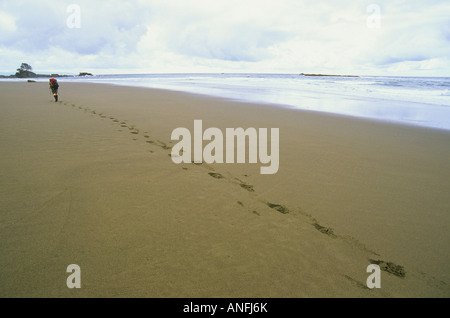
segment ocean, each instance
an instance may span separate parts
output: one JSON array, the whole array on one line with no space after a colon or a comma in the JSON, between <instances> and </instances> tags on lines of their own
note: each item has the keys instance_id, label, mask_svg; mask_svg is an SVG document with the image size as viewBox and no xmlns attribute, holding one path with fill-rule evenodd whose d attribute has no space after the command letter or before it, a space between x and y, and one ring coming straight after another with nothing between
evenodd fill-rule
<instances>
[{"instance_id":1,"label":"ocean","mask_svg":"<svg viewBox=\"0 0 450 318\"><path fill-rule=\"evenodd\" d=\"M338 114L425 127L450 130L450 77L415 77L369 76L350 77L340 76L309 76L298 74L247 74L243 73L235 74L226 73L210 74L134 74L102 75L82 77L64 78L59 79L62 91L64 81L89 82L166 89L214 96L241 101L262 103L285 107Z\"/></svg>"}]
</instances>

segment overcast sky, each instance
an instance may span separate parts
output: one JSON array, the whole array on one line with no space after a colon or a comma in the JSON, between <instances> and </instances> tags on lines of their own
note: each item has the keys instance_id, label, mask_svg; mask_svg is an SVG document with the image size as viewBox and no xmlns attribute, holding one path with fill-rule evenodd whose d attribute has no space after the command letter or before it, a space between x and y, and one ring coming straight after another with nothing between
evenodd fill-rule
<instances>
[{"instance_id":1,"label":"overcast sky","mask_svg":"<svg viewBox=\"0 0 450 318\"><path fill-rule=\"evenodd\" d=\"M302 0L147 0L120 1L116 0L0 0L0 73L13 74L23 61L30 64L37 73L77 74L82 71L98 74L129 73L224 72L286 73L319 73L376 75L450 76L450 0L391 0L387 1L329 0L324 1Z\"/></svg>"}]
</instances>

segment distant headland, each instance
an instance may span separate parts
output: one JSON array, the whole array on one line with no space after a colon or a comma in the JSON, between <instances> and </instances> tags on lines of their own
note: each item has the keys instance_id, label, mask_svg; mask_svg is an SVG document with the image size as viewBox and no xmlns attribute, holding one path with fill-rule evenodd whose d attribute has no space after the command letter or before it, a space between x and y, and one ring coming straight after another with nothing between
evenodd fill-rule
<instances>
[{"instance_id":1,"label":"distant headland","mask_svg":"<svg viewBox=\"0 0 450 318\"><path fill-rule=\"evenodd\" d=\"M307 76L322 76L339 77L360 77L356 75L340 75L324 74L311 74L305 73L301 73L298 75Z\"/></svg>"}]
</instances>

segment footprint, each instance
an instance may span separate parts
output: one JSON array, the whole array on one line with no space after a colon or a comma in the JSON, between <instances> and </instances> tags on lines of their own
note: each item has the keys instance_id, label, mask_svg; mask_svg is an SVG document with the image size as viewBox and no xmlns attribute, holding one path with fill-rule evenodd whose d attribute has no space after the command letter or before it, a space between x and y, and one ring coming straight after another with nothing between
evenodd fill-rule
<instances>
[{"instance_id":1,"label":"footprint","mask_svg":"<svg viewBox=\"0 0 450 318\"><path fill-rule=\"evenodd\" d=\"M322 226L316 222L313 225L316 229L322 233L327 235L331 237L336 237L336 236L333 231L333 229Z\"/></svg>"},{"instance_id":2,"label":"footprint","mask_svg":"<svg viewBox=\"0 0 450 318\"><path fill-rule=\"evenodd\" d=\"M223 175L222 175L218 173L217 173L209 172L211 173L207 173L214 178L218 179L222 179L224 178Z\"/></svg>"},{"instance_id":3,"label":"footprint","mask_svg":"<svg viewBox=\"0 0 450 318\"><path fill-rule=\"evenodd\" d=\"M252 185L244 184L246 183L241 183L240 186L248 191L253 192L255 191Z\"/></svg>"},{"instance_id":4,"label":"footprint","mask_svg":"<svg viewBox=\"0 0 450 318\"><path fill-rule=\"evenodd\" d=\"M279 204L275 204L268 202L267 205L271 208L283 214L285 214L289 213L289 210L285 207Z\"/></svg>"},{"instance_id":5,"label":"footprint","mask_svg":"<svg viewBox=\"0 0 450 318\"><path fill-rule=\"evenodd\" d=\"M380 269L387 272L399 277L404 278L406 275L406 273L403 266L399 265L397 265L391 262L387 262L380 260L375 260L369 259L369 261L373 264L379 265Z\"/></svg>"},{"instance_id":6,"label":"footprint","mask_svg":"<svg viewBox=\"0 0 450 318\"><path fill-rule=\"evenodd\" d=\"M166 150L168 150L172 148L168 146L163 142L159 140L156 141L159 143L159 146Z\"/></svg>"}]
</instances>

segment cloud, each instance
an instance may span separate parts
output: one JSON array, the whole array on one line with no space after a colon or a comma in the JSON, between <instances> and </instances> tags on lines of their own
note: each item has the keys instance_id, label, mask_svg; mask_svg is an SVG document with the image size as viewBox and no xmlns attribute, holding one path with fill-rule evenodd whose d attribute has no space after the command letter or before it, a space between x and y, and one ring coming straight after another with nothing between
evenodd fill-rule
<instances>
[{"instance_id":1,"label":"cloud","mask_svg":"<svg viewBox=\"0 0 450 318\"><path fill-rule=\"evenodd\" d=\"M383 22L384 31L378 38L374 46L377 48L376 54L372 55L374 64L381 65L391 64L406 61L415 61L419 62L435 58L444 58L450 55L450 43L448 39L448 33L450 25L448 18L450 15L450 6L446 4L439 4L441 5L424 7L420 6L409 7L400 12L398 8L391 6L386 8L386 16Z\"/></svg>"},{"instance_id":2,"label":"cloud","mask_svg":"<svg viewBox=\"0 0 450 318\"><path fill-rule=\"evenodd\" d=\"M0 30L2 30L8 32L13 32L15 31L17 27L16 26L14 17L5 13L0 11Z\"/></svg>"},{"instance_id":3,"label":"cloud","mask_svg":"<svg viewBox=\"0 0 450 318\"><path fill-rule=\"evenodd\" d=\"M209 27L206 25L198 24L189 26L189 27L173 36L168 44L171 49L180 54L199 57L209 59L216 59L230 61L248 61L250 62L262 60L270 56L270 52L267 49L289 37L288 34L281 31L259 28L249 25L224 25Z\"/></svg>"},{"instance_id":4,"label":"cloud","mask_svg":"<svg viewBox=\"0 0 450 318\"><path fill-rule=\"evenodd\" d=\"M270 7L258 5L256 1L225 1L221 2L213 1L166 1L151 8L156 11L156 19L150 23L148 27L163 33L165 37L159 37L160 41L164 42L168 49L174 53L186 56L229 61L256 61L268 56L268 48L288 37L288 32L277 27L277 22L270 15Z\"/></svg>"},{"instance_id":5,"label":"cloud","mask_svg":"<svg viewBox=\"0 0 450 318\"><path fill-rule=\"evenodd\" d=\"M290 0L275 0L221 1L199 0L180 1L172 0L91 1L83 0L23 0L19 1L0 1L0 71L14 68L26 61L36 69L55 69L59 72L75 72L80 69L102 72L198 72L202 71L281 72L385 73L391 71L449 75L450 67L444 65L450 55L450 6L447 1L391 0L354 2L349 0L318 2ZM71 13L68 8L72 3L80 8L80 27L70 27ZM378 27L372 28L368 20L379 22Z\"/></svg>"}]
</instances>

